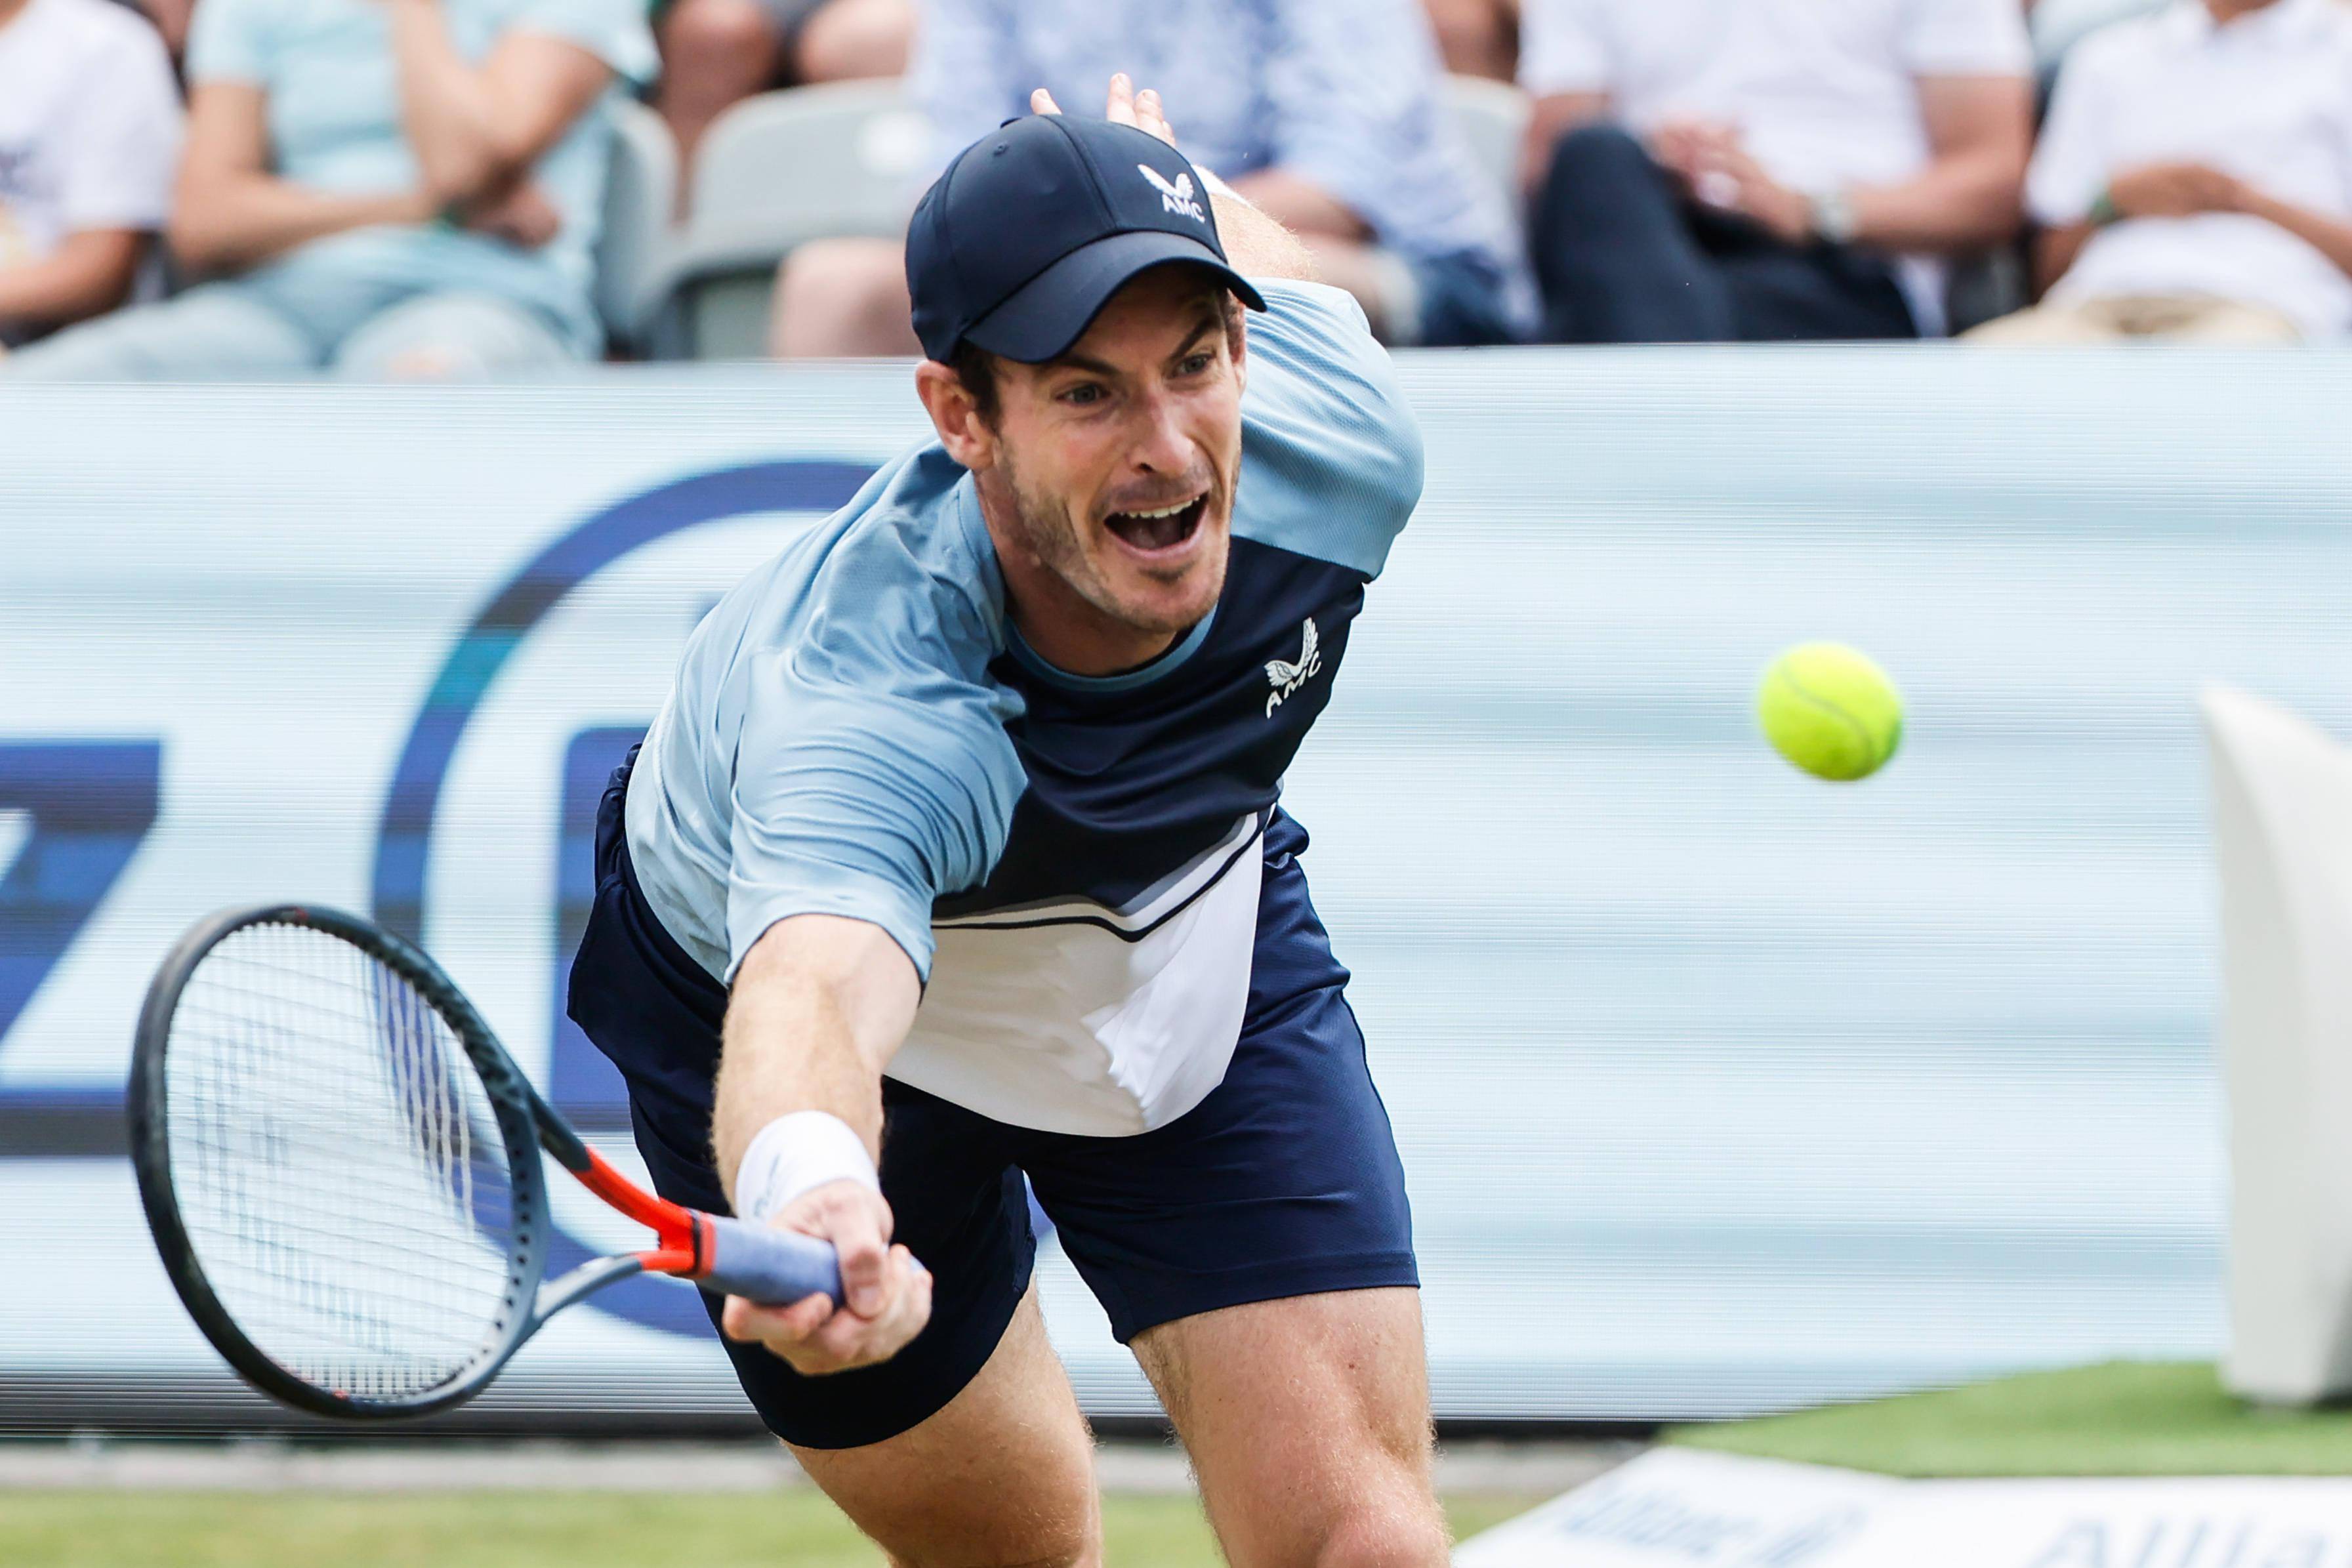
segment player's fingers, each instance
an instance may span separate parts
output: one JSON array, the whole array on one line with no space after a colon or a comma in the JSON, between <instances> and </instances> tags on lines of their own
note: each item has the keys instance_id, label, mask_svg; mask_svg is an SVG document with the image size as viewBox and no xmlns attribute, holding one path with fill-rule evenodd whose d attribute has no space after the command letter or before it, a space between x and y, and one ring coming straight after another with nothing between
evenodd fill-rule
<instances>
[{"instance_id":1,"label":"player's fingers","mask_svg":"<svg viewBox=\"0 0 2352 1568\"><path fill-rule=\"evenodd\" d=\"M838 1314L817 1329L791 1359L803 1372L834 1372L886 1361L906 1346L929 1321L933 1279L901 1246L891 1250L890 1264L896 1284L888 1308L878 1319L863 1319L849 1313Z\"/></svg>"},{"instance_id":2,"label":"player's fingers","mask_svg":"<svg viewBox=\"0 0 2352 1568\"><path fill-rule=\"evenodd\" d=\"M853 1200L828 1206L823 1232L835 1246L845 1299L843 1304L849 1311L869 1320L880 1314L887 1303L888 1277L886 1220L876 1212L879 1202Z\"/></svg>"},{"instance_id":3,"label":"player's fingers","mask_svg":"<svg viewBox=\"0 0 2352 1568\"><path fill-rule=\"evenodd\" d=\"M893 1352L919 1333L929 1321L931 1310L934 1283L932 1275L903 1247L894 1248L894 1265L906 1272L906 1283L892 1316L892 1329L898 1337L890 1348Z\"/></svg>"},{"instance_id":4,"label":"player's fingers","mask_svg":"<svg viewBox=\"0 0 2352 1568\"><path fill-rule=\"evenodd\" d=\"M1155 89L1146 89L1137 98L1138 124L1139 128L1171 145L1176 142L1173 131L1166 117L1162 101Z\"/></svg>"},{"instance_id":5,"label":"player's fingers","mask_svg":"<svg viewBox=\"0 0 2352 1568\"><path fill-rule=\"evenodd\" d=\"M1042 87L1033 90L1030 100L1033 112L1037 114L1056 115L1062 113L1049 90Z\"/></svg>"},{"instance_id":6,"label":"player's fingers","mask_svg":"<svg viewBox=\"0 0 2352 1568\"><path fill-rule=\"evenodd\" d=\"M820 1294L785 1306L764 1306L740 1297L729 1297L722 1312L721 1329L729 1337L745 1342L761 1342L774 1350L804 1342L835 1314L833 1300Z\"/></svg>"},{"instance_id":7,"label":"player's fingers","mask_svg":"<svg viewBox=\"0 0 2352 1568\"><path fill-rule=\"evenodd\" d=\"M1131 79L1122 72L1114 74L1110 79L1105 117L1111 122L1133 126L1137 123L1134 93Z\"/></svg>"}]
</instances>

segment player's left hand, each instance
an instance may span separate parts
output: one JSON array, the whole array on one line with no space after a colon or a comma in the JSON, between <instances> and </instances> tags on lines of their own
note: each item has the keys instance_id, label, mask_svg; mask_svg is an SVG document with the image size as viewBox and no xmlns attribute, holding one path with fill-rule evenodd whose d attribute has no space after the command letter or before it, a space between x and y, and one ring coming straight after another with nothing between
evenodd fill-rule
<instances>
[{"instance_id":1,"label":"player's left hand","mask_svg":"<svg viewBox=\"0 0 2352 1568\"><path fill-rule=\"evenodd\" d=\"M893 1220L887 1201L873 1188L844 1179L821 1184L800 1195L772 1216L773 1226L831 1241L839 1252L847 1301L838 1303L821 1294L787 1305L761 1305L734 1295L727 1298L721 1318L721 1329L731 1340L760 1344L804 1375L823 1375L888 1361L929 1321L933 1279L903 1246L889 1245Z\"/></svg>"},{"instance_id":2,"label":"player's left hand","mask_svg":"<svg viewBox=\"0 0 2352 1568\"><path fill-rule=\"evenodd\" d=\"M1135 127L1172 146L1177 142L1156 90L1146 89L1138 93L1129 75L1117 72L1110 80L1104 118L1113 122ZM1030 101L1033 113L1057 114L1062 112L1049 90L1041 87L1033 91Z\"/></svg>"}]
</instances>

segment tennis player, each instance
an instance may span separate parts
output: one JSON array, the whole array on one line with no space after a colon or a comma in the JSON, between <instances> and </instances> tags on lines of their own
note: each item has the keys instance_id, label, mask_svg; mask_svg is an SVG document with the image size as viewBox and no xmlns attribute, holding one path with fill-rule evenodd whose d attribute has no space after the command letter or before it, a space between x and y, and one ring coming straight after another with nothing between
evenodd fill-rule
<instances>
[{"instance_id":1,"label":"tennis player","mask_svg":"<svg viewBox=\"0 0 2352 1568\"><path fill-rule=\"evenodd\" d=\"M1409 1213L1391 1129L1298 860L1307 837L1277 805L1280 780L1330 693L1355 616L1420 492L1419 435L1356 304L1311 278L1304 247L1177 153L1156 100L1115 80L1105 121L1061 118L1050 100L962 152L918 207L908 245L921 401L938 434L728 595L694 633L671 698L604 801L596 907L574 969L571 1012L629 1079L638 1142L665 1195L829 1238L840 1250L846 1301L712 1304L746 1394L818 1482L898 1563L978 1567L1100 1561L1090 1438L1041 1324L1024 1176L1177 1425L1226 1553L1235 1564L1441 1564L1447 1547L1431 1487L1426 1379Z\"/></svg>"}]
</instances>

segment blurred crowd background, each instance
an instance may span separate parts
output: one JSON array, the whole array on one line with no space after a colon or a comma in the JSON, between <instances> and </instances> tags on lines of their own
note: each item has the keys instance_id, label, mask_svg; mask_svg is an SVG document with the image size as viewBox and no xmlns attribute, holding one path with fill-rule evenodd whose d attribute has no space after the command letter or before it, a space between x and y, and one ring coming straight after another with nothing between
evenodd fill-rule
<instances>
[{"instance_id":1,"label":"blurred crowd background","mask_svg":"<svg viewBox=\"0 0 2352 1568\"><path fill-rule=\"evenodd\" d=\"M1983 342L2329 342L2352 331L2352 6L2344 0L0 0L0 376L121 380L310 374L413 379L529 374L601 359L913 353L898 228L945 160L1048 88L1072 112L1097 111L1115 69L1160 91L1186 153L1295 229L1394 345L1888 340L1955 335Z\"/></svg>"}]
</instances>

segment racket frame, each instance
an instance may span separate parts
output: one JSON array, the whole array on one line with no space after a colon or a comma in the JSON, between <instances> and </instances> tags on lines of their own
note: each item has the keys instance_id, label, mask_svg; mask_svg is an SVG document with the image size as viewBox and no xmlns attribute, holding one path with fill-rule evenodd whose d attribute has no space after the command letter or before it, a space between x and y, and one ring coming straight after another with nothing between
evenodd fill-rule
<instances>
[{"instance_id":1,"label":"racket frame","mask_svg":"<svg viewBox=\"0 0 2352 1568\"><path fill-rule=\"evenodd\" d=\"M550 1317L605 1286L646 1270L695 1279L705 1273L717 1250L712 1218L647 1193L597 1153L539 1094L468 1000L429 957L401 938L361 918L315 905L281 903L223 910L201 920L172 948L150 986L137 1025L128 1090L131 1153L143 1207L167 1275L200 1330L239 1373L262 1392L302 1410L343 1418L409 1417L449 1408L478 1394ZM183 991L206 955L236 931L268 924L314 930L346 942L414 986L450 1027L480 1079L504 1144L514 1211L507 1288L494 1332L457 1374L416 1396L385 1399L323 1389L280 1365L241 1331L208 1281L182 1217L171 1174L166 1064L171 1024ZM654 1247L594 1258L550 1281L544 1278L553 1220L541 1150L609 1205L656 1232Z\"/></svg>"}]
</instances>

